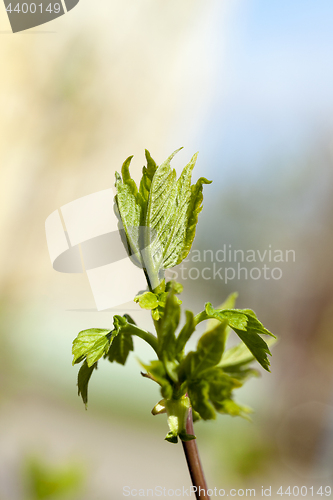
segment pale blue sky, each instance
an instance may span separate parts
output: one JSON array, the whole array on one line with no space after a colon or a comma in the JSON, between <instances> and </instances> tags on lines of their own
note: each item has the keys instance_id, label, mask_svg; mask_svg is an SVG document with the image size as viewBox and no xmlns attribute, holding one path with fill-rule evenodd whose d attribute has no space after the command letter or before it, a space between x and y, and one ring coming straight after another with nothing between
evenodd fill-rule
<instances>
[{"instance_id":1,"label":"pale blue sky","mask_svg":"<svg viewBox=\"0 0 333 500\"><path fill-rule=\"evenodd\" d=\"M225 179L229 165L233 167L235 175L264 168L269 158L273 160L286 156L295 156L333 129L333 0L239 0L230 19L224 59L216 57L218 81L208 118L199 140L200 150L205 156L205 161L215 158L214 177L218 168ZM217 155L221 160L218 167L216 163ZM223 91L218 93L219 84ZM220 34L224 44L224 34Z\"/></svg>"}]
</instances>

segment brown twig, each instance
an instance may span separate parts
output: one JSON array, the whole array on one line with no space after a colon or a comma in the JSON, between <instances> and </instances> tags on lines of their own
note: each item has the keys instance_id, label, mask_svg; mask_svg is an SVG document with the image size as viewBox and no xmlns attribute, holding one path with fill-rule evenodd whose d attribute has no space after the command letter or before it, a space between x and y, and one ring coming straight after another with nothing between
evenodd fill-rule
<instances>
[{"instance_id":1,"label":"brown twig","mask_svg":"<svg viewBox=\"0 0 333 500\"><path fill-rule=\"evenodd\" d=\"M182 440L182 443L187 463L193 485L196 489L195 494L197 500L209 500L209 496L207 494L207 486L205 478L198 451L197 444L195 439L186 442ZM190 407L187 419L186 426L186 430L187 434L194 435L193 422L192 411L191 407Z\"/></svg>"}]
</instances>

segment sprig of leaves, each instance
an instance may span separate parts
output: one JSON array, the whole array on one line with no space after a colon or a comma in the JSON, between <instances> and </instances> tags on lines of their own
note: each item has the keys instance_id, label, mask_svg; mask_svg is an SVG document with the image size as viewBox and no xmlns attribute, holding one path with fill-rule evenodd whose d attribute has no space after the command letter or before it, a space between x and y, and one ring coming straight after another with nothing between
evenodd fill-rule
<instances>
[{"instance_id":1,"label":"sprig of leaves","mask_svg":"<svg viewBox=\"0 0 333 500\"><path fill-rule=\"evenodd\" d=\"M194 238L198 216L202 208L203 184L210 183L204 178L199 179L196 184L191 185L191 175L198 155L194 155L177 181L175 171L171 169L170 162L179 149L158 167L146 150L147 166L143 168L143 175L138 189L129 172L130 157L123 163L121 175L116 174L116 205L131 253L144 269L149 289L138 294L134 300L141 308L150 310L157 335L139 328L130 316L114 316L112 329L91 329L80 332L73 343L73 364L83 362L78 374L78 391L86 405L88 397L88 383L101 358L124 365L133 349L133 334L144 340L153 348L157 358L147 364L142 363L145 372L141 374L159 384L162 398L152 410L153 415L166 413L169 427L166 439L175 444L179 439L186 441L196 438L186 433L186 420L190 406L195 419L214 419L218 413L249 418L250 409L235 402L234 390L242 386L249 377L258 375L258 371L248 365L256 360L265 370L269 371L269 346L275 342L275 336L264 327L251 309L234 309L237 294L231 294L220 307L215 309L210 302L206 303L204 310L195 316L192 311L185 311L185 321L181 328L181 301L177 296L184 290L180 284L172 281L166 283L160 272L179 263L188 255ZM199 338L195 350L188 351L187 345L198 324L208 320L206 332ZM231 330L237 334L241 342L236 346L226 350L226 344ZM263 336L269 336L271 340L267 344Z\"/></svg>"}]
</instances>

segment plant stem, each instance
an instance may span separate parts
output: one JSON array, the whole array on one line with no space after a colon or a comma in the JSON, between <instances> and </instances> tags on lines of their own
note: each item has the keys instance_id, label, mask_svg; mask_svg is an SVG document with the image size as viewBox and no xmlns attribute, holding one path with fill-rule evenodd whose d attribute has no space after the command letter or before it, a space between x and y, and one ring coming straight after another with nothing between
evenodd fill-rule
<instances>
[{"instance_id":1,"label":"plant stem","mask_svg":"<svg viewBox=\"0 0 333 500\"><path fill-rule=\"evenodd\" d=\"M194 439L186 442L182 440L182 443L187 463L193 486L197 488L195 494L197 500L209 500L209 496L207 494L207 486L197 447L196 439ZM192 412L192 408L190 406L189 410L186 425L186 430L187 434L194 435L193 422Z\"/></svg>"},{"instance_id":2,"label":"plant stem","mask_svg":"<svg viewBox=\"0 0 333 500\"><path fill-rule=\"evenodd\" d=\"M151 333L141 329L135 325L131 324L129 324L125 327L126 331L127 331L133 335L135 335L144 340L152 347L157 355L158 355L158 342L156 337L152 334Z\"/></svg>"}]
</instances>

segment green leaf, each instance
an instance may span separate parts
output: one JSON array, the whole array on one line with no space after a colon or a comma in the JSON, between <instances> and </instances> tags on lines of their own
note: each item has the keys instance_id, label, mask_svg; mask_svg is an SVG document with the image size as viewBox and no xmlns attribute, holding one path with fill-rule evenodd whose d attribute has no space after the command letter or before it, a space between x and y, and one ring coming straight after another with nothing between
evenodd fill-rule
<instances>
[{"instance_id":1,"label":"green leaf","mask_svg":"<svg viewBox=\"0 0 333 500\"><path fill-rule=\"evenodd\" d=\"M267 354L271 354L267 344L260 336L260 334L270 335L270 336L275 337L272 333L267 330L256 317L252 311L246 310L215 310L210 303L207 303L205 310L207 317L217 319L220 321L228 321L229 326L234 330L263 368L269 371L269 365L270 365Z\"/></svg>"},{"instance_id":2,"label":"green leaf","mask_svg":"<svg viewBox=\"0 0 333 500\"><path fill-rule=\"evenodd\" d=\"M176 265L181 257L183 250L187 227L188 209L191 197L191 175L197 159L198 153L196 153L182 171L182 173L177 182L176 189L177 189L174 209L175 213L171 232L168 238L168 242L164 250L164 254L163 265L164 269L170 268Z\"/></svg>"},{"instance_id":3,"label":"green leaf","mask_svg":"<svg viewBox=\"0 0 333 500\"><path fill-rule=\"evenodd\" d=\"M134 181L131 177L129 171L129 166L132 159L131 155L124 163L122 167L122 178L116 171L116 181L115 185L117 190L117 194L115 198L117 206L131 251L141 263L139 233L142 217L142 201L141 196Z\"/></svg>"},{"instance_id":4,"label":"green leaf","mask_svg":"<svg viewBox=\"0 0 333 500\"><path fill-rule=\"evenodd\" d=\"M243 385L249 378L254 377L259 377L261 373L257 370L252 368L248 368L243 365L237 365L239 366L234 366L224 367L223 370L226 373L231 377L236 380L237 380Z\"/></svg>"},{"instance_id":5,"label":"green leaf","mask_svg":"<svg viewBox=\"0 0 333 500\"><path fill-rule=\"evenodd\" d=\"M98 340L97 340L90 351L88 353L86 357L86 361L89 368L105 354L108 352L110 345L110 340L106 335Z\"/></svg>"},{"instance_id":6,"label":"green leaf","mask_svg":"<svg viewBox=\"0 0 333 500\"><path fill-rule=\"evenodd\" d=\"M223 368L228 367L246 364L249 363L255 359L253 355L246 345L242 342L236 346L229 349L224 352L222 359L219 365Z\"/></svg>"},{"instance_id":7,"label":"green leaf","mask_svg":"<svg viewBox=\"0 0 333 500\"><path fill-rule=\"evenodd\" d=\"M162 265L164 250L167 246L168 240L172 231L174 220L175 202L177 194L176 177L176 171L171 169L170 164L171 160L179 150L177 150L163 163L156 170L152 180L149 195L145 224L147 228L145 239L145 247L150 249L144 253L145 266L147 269L151 281L153 290L159 283L157 277Z\"/></svg>"},{"instance_id":8,"label":"green leaf","mask_svg":"<svg viewBox=\"0 0 333 500\"><path fill-rule=\"evenodd\" d=\"M114 321L114 329L112 332L112 336L111 340L115 339L119 334L124 335L134 335L146 341L154 350L157 355L158 345L157 338L150 333L136 326L134 321L129 315L125 314L124 316L115 315L113 319ZM120 359L124 359L121 356ZM129 342L126 343L129 345Z\"/></svg>"},{"instance_id":9,"label":"green leaf","mask_svg":"<svg viewBox=\"0 0 333 500\"><path fill-rule=\"evenodd\" d=\"M225 369L237 368L252 362L255 358L251 352L243 342L242 342L236 346L229 349L224 352L221 362L218 365ZM277 342L277 338L268 338L267 344L269 348Z\"/></svg>"},{"instance_id":10,"label":"green leaf","mask_svg":"<svg viewBox=\"0 0 333 500\"><path fill-rule=\"evenodd\" d=\"M73 342L72 352L73 356L73 365L77 363L82 361L85 357L87 358L88 366L91 366L100 358L107 352L110 342L111 330L99 329L89 329L87 330L81 331Z\"/></svg>"},{"instance_id":11,"label":"green leaf","mask_svg":"<svg viewBox=\"0 0 333 500\"><path fill-rule=\"evenodd\" d=\"M144 217L142 220L142 227L145 223L145 217L147 209L149 194L151 186L152 181L155 173L157 169L157 166L155 162L151 157L149 151L145 150L145 154L147 162L147 167L143 167L142 174L143 174L141 179L139 191L142 199L142 210Z\"/></svg>"},{"instance_id":12,"label":"green leaf","mask_svg":"<svg viewBox=\"0 0 333 500\"><path fill-rule=\"evenodd\" d=\"M81 395L83 401L85 405L86 406L87 406L88 398L88 384L94 369L97 369L97 362L91 366L89 367L86 361L85 361L80 368L79 372L78 373L78 395Z\"/></svg>"},{"instance_id":13,"label":"green leaf","mask_svg":"<svg viewBox=\"0 0 333 500\"><path fill-rule=\"evenodd\" d=\"M171 289L167 296L167 299L165 305L163 317L162 317L158 326L158 348L160 355L164 355L170 361L174 361L176 354L176 339L175 332L178 326L180 318L180 307L177 299L175 296L173 289Z\"/></svg>"},{"instance_id":14,"label":"green leaf","mask_svg":"<svg viewBox=\"0 0 333 500\"><path fill-rule=\"evenodd\" d=\"M177 444L178 443L178 439L177 435L174 435L171 430L167 435L166 434L165 440L173 444Z\"/></svg>"},{"instance_id":15,"label":"green leaf","mask_svg":"<svg viewBox=\"0 0 333 500\"><path fill-rule=\"evenodd\" d=\"M216 417L215 410L221 413L227 413L233 416L239 415L244 417L249 410L233 402L233 390L241 387L246 378L250 375L251 370L246 370L236 374L236 377L229 373L225 373L224 370L218 367L215 367L208 370L199 378L191 378L188 382L188 392L194 409L199 415L204 420L212 419Z\"/></svg>"},{"instance_id":16,"label":"green leaf","mask_svg":"<svg viewBox=\"0 0 333 500\"><path fill-rule=\"evenodd\" d=\"M219 409L219 413L227 414L234 417L239 416L247 420L252 420L248 417L253 411L252 409L246 406L237 403L231 399L225 399L221 404Z\"/></svg>"},{"instance_id":17,"label":"green leaf","mask_svg":"<svg viewBox=\"0 0 333 500\"><path fill-rule=\"evenodd\" d=\"M211 330L202 335L198 342L197 348L195 352L195 363L194 374L197 375L205 370L215 366L220 362L225 346L228 325L226 321L224 321Z\"/></svg>"},{"instance_id":18,"label":"green leaf","mask_svg":"<svg viewBox=\"0 0 333 500\"><path fill-rule=\"evenodd\" d=\"M209 399L209 388L210 390L209 382L205 380L197 380L199 381L190 382L188 386L188 394L190 398L191 403L194 409L200 416L204 420L215 419L216 415L214 407Z\"/></svg>"},{"instance_id":19,"label":"green leaf","mask_svg":"<svg viewBox=\"0 0 333 500\"><path fill-rule=\"evenodd\" d=\"M213 181L209 181L205 178L201 177L196 184L191 186L191 195L187 210L187 221L185 238L183 248L181 253L176 264L180 264L187 256L190 251L195 236L197 221L198 223L198 216L202 209L203 195L203 184L209 184Z\"/></svg>"},{"instance_id":20,"label":"green leaf","mask_svg":"<svg viewBox=\"0 0 333 500\"><path fill-rule=\"evenodd\" d=\"M183 291L183 285L173 280L169 281L168 281L165 286L165 291L168 292L169 292L171 288L173 289L175 294L181 294Z\"/></svg>"},{"instance_id":21,"label":"green leaf","mask_svg":"<svg viewBox=\"0 0 333 500\"><path fill-rule=\"evenodd\" d=\"M182 329L181 330L176 340L176 352L177 354L182 352L187 342L195 330L195 325L194 316L192 312L190 311L186 311L186 322Z\"/></svg>"},{"instance_id":22,"label":"green leaf","mask_svg":"<svg viewBox=\"0 0 333 500\"><path fill-rule=\"evenodd\" d=\"M140 307L146 309L150 309L148 310L154 309L159 306L159 301L157 295L151 292L146 292L142 294L135 297L134 300L135 302L139 303Z\"/></svg>"},{"instance_id":23,"label":"green leaf","mask_svg":"<svg viewBox=\"0 0 333 500\"><path fill-rule=\"evenodd\" d=\"M110 362L116 361L116 362L125 366L129 353L134 350L133 340L131 334L124 332L120 331L114 338L108 352L108 358Z\"/></svg>"},{"instance_id":24,"label":"green leaf","mask_svg":"<svg viewBox=\"0 0 333 500\"><path fill-rule=\"evenodd\" d=\"M178 367L178 378L180 383L183 384L187 381L188 381L194 376L195 368L197 363L196 352L192 351L190 351L180 363Z\"/></svg>"},{"instance_id":25,"label":"green leaf","mask_svg":"<svg viewBox=\"0 0 333 500\"><path fill-rule=\"evenodd\" d=\"M228 374L224 372L221 368L215 367L205 374L205 378L209 383L209 397L212 402L217 410L219 411L221 402L222 403L227 399L231 399L233 390L242 386L241 381L233 378Z\"/></svg>"},{"instance_id":26,"label":"green leaf","mask_svg":"<svg viewBox=\"0 0 333 500\"><path fill-rule=\"evenodd\" d=\"M133 321L129 316L125 317L122 317L118 315L114 315L114 329L112 333L112 340L110 348L108 352L107 356L110 362L116 361L116 362L125 366L129 353L134 350L133 342L131 334L131 330L136 329L136 328L132 323L128 323L127 317L133 322Z\"/></svg>"},{"instance_id":27,"label":"green leaf","mask_svg":"<svg viewBox=\"0 0 333 500\"><path fill-rule=\"evenodd\" d=\"M235 293L230 294L227 298L218 308L220 310L229 309L233 309L235 305L236 300L238 296L238 293L234 292ZM209 319L207 326L207 330L210 330L217 326L220 322L220 320L214 319Z\"/></svg>"}]
</instances>

